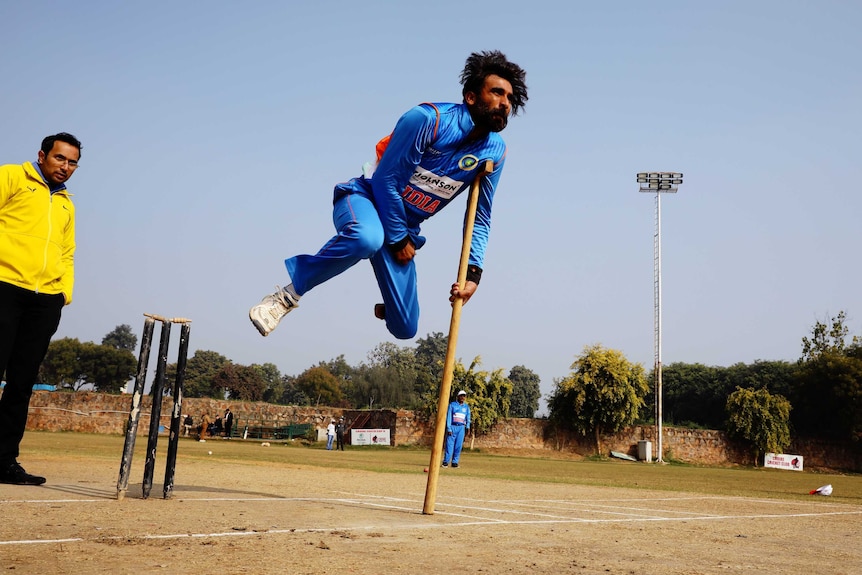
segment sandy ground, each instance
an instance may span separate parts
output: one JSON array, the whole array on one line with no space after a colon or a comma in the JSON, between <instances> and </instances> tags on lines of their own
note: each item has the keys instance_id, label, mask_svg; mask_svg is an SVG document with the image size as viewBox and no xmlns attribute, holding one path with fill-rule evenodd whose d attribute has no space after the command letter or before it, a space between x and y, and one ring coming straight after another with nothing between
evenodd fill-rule
<instances>
[{"instance_id":1,"label":"sandy ground","mask_svg":"<svg viewBox=\"0 0 862 575\"><path fill-rule=\"evenodd\" d=\"M776 573L785 575L862 574L862 507L817 497L799 502L482 479L470 476L469 468L442 470L434 515L422 515L427 475L332 470L274 463L251 465L247 463L180 458L172 500L162 499L163 465L158 466L151 498L142 500L140 483L131 486L123 501L115 498L119 459L82 459L73 455L34 463L33 468L51 465L50 483L40 487L0 485L0 565L6 574L101 573L265 574L418 573L478 572L482 573L677 574Z\"/></svg>"}]
</instances>

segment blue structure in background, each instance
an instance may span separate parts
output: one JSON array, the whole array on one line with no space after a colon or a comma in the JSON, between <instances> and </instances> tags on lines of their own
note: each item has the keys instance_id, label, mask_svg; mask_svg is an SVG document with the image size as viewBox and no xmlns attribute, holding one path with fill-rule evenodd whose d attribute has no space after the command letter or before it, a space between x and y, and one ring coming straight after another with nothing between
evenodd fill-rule
<instances>
[{"instance_id":1,"label":"blue structure in background","mask_svg":"<svg viewBox=\"0 0 862 575\"><path fill-rule=\"evenodd\" d=\"M55 391L56 389L55 385L45 384L35 384L32 390L47 391ZM6 382L2 381L0 384L0 389L5 388Z\"/></svg>"}]
</instances>

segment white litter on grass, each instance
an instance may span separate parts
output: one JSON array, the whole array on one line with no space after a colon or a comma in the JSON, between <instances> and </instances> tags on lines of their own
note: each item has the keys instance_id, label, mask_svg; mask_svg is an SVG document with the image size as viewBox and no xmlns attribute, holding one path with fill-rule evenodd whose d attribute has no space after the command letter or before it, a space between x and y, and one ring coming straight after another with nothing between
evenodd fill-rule
<instances>
[{"instance_id":1,"label":"white litter on grass","mask_svg":"<svg viewBox=\"0 0 862 575\"><path fill-rule=\"evenodd\" d=\"M270 445L270 443L268 442L264 442L260 445L263 447L269 447Z\"/></svg>"},{"instance_id":2,"label":"white litter on grass","mask_svg":"<svg viewBox=\"0 0 862 575\"><path fill-rule=\"evenodd\" d=\"M833 489L831 484L827 484L809 492L810 495L819 495L828 496L832 494Z\"/></svg>"}]
</instances>

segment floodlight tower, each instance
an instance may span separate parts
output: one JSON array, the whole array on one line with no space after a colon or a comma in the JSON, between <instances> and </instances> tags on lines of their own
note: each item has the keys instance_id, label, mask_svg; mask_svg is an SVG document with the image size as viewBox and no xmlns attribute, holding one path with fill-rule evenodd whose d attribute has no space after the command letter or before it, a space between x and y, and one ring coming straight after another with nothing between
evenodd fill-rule
<instances>
[{"instance_id":1,"label":"floodlight tower","mask_svg":"<svg viewBox=\"0 0 862 575\"><path fill-rule=\"evenodd\" d=\"M656 462L663 462L662 423L662 376L661 345L661 219L660 198L662 193L676 193L683 177L683 173L667 172L637 173L637 181L640 185L639 192L655 193L654 275L654 369L655 387L657 444L656 449Z\"/></svg>"}]
</instances>

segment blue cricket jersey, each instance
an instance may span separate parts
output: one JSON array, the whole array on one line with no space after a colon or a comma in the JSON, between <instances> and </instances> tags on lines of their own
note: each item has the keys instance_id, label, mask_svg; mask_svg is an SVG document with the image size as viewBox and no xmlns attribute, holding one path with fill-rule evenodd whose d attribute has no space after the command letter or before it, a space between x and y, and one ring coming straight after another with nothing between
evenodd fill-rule
<instances>
[{"instance_id":1,"label":"blue cricket jersey","mask_svg":"<svg viewBox=\"0 0 862 575\"><path fill-rule=\"evenodd\" d=\"M362 176L336 186L336 197L344 193L363 193L373 198L385 231L385 244L394 244L409 235L418 250L426 240L420 234L421 223L442 209L472 184L485 160L491 160L494 165L493 172L481 181L476 217L472 239L469 264L482 268L490 230L492 201L505 160L506 146L501 136L493 132L481 139L468 142L467 137L474 128L474 123L466 105L450 103L425 103L411 109L400 118L391 134L377 144L377 163L365 166Z\"/></svg>"},{"instance_id":2,"label":"blue cricket jersey","mask_svg":"<svg viewBox=\"0 0 862 575\"><path fill-rule=\"evenodd\" d=\"M447 413L446 424L446 430L451 432L453 425L461 425L468 429L470 428L471 418L471 414L469 406L465 401L463 404L456 401L450 403Z\"/></svg>"}]
</instances>

